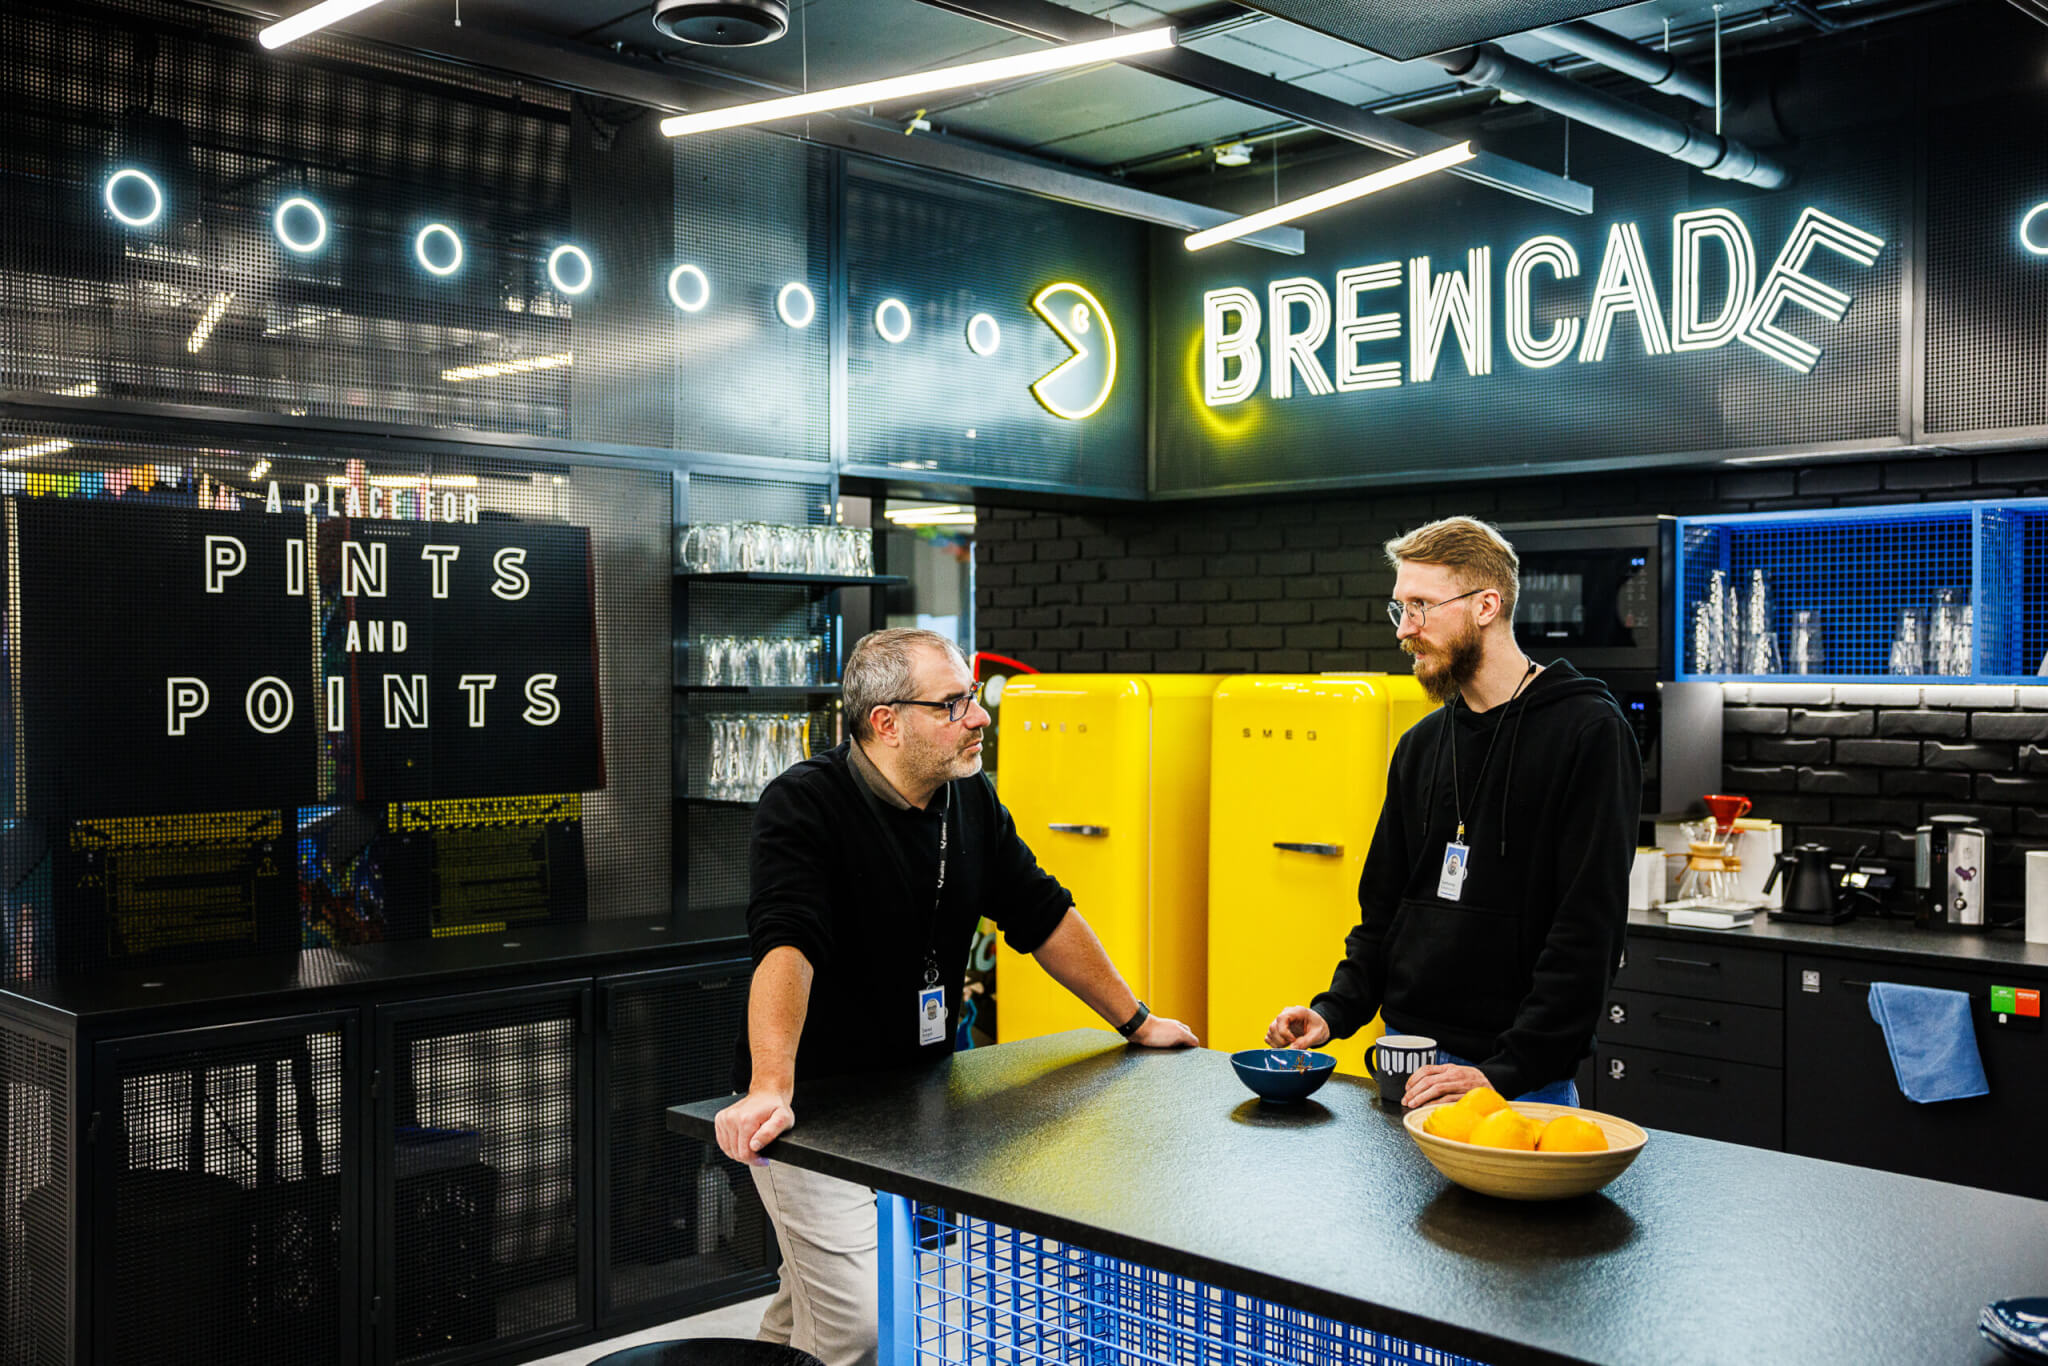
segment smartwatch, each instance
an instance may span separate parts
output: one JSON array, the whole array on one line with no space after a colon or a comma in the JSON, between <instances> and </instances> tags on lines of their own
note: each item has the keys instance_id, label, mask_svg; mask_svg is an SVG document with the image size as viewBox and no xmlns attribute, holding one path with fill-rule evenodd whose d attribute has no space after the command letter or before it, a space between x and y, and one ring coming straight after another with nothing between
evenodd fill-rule
<instances>
[{"instance_id":1,"label":"smartwatch","mask_svg":"<svg viewBox=\"0 0 2048 1366\"><path fill-rule=\"evenodd\" d=\"M1117 1032L1126 1039L1131 1039L1152 1013L1142 1000L1137 1003L1136 1011L1130 1019L1117 1027Z\"/></svg>"}]
</instances>

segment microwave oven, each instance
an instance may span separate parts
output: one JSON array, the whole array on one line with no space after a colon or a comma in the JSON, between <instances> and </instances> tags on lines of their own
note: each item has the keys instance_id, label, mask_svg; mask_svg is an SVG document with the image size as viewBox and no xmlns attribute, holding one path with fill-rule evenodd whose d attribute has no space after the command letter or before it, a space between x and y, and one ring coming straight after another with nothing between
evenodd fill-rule
<instances>
[{"instance_id":1,"label":"microwave oven","mask_svg":"<svg viewBox=\"0 0 2048 1366\"><path fill-rule=\"evenodd\" d=\"M1563 656L1583 674L1605 681L1636 735L1644 766L1643 815L1647 817L1680 815L1722 785L1722 697L1718 683L1674 682L1677 634L1674 621L1675 518L1658 516L1501 525L1519 558L1520 588L1514 635L1523 652L1542 663Z\"/></svg>"}]
</instances>

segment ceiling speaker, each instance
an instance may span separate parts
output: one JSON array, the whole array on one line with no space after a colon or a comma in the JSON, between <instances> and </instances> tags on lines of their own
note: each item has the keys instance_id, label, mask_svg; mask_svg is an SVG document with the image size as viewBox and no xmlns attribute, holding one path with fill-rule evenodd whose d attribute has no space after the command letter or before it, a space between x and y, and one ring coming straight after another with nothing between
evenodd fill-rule
<instances>
[{"instance_id":1,"label":"ceiling speaker","mask_svg":"<svg viewBox=\"0 0 2048 1366\"><path fill-rule=\"evenodd\" d=\"M652 23L662 34L686 43L713 46L750 46L774 41L785 35L790 21L788 0L655 0Z\"/></svg>"}]
</instances>

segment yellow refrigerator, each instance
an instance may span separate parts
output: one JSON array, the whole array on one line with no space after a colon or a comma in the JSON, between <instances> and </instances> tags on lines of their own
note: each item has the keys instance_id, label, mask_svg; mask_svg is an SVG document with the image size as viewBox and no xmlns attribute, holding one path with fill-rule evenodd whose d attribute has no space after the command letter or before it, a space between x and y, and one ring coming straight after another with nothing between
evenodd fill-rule
<instances>
[{"instance_id":1,"label":"yellow refrigerator","mask_svg":"<svg viewBox=\"0 0 2048 1366\"><path fill-rule=\"evenodd\" d=\"M1061 881L1131 987L1156 1013L1182 1020L1206 1041L1208 927L1206 907L1211 698L1220 678L1201 675L1039 675L1011 677L1002 696L1000 796L1041 865ZM1005 1042L1104 1022L1029 958L998 945L995 984L997 1037Z\"/></svg>"},{"instance_id":2,"label":"yellow refrigerator","mask_svg":"<svg viewBox=\"0 0 2048 1366\"><path fill-rule=\"evenodd\" d=\"M1435 706L1411 676L1359 675L1231 676L1219 686L1213 703L1209 861L1208 1045L1227 1051L1262 1046L1267 1026L1285 1005L1304 1004L1327 987L1358 914L1357 883L1385 795L1387 765L1396 740ZM1350 1039L1328 1045L1340 1071L1368 1076L1364 1054L1383 1029L1377 1018Z\"/></svg>"}]
</instances>

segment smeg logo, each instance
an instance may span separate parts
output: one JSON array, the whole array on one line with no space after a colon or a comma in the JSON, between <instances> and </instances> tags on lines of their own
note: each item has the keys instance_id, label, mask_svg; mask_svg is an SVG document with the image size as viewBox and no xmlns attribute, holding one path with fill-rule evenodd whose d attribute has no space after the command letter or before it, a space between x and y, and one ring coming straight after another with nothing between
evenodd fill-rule
<instances>
[{"instance_id":1,"label":"smeg logo","mask_svg":"<svg viewBox=\"0 0 2048 1366\"><path fill-rule=\"evenodd\" d=\"M1294 728L1280 728L1277 733L1277 738L1286 741L1293 741L1297 736ZM1259 728L1256 733L1258 739L1271 740L1276 738L1276 730L1272 728ZM1318 738L1318 733L1314 730L1310 729L1302 731L1302 738L1307 742L1315 742ZM1255 734L1254 728L1244 726L1241 730L1241 739L1253 739Z\"/></svg>"}]
</instances>

